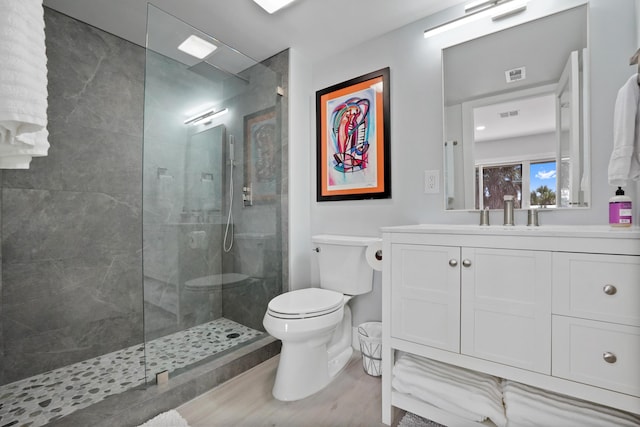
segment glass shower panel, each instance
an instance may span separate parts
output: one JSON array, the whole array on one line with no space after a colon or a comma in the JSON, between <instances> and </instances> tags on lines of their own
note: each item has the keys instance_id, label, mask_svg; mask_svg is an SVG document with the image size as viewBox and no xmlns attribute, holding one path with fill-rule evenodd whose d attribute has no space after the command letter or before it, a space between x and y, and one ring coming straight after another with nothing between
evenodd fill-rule
<instances>
[{"instance_id":1,"label":"glass shower panel","mask_svg":"<svg viewBox=\"0 0 640 427\"><path fill-rule=\"evenodd\" d=\"M280 101L276 90L281 77L270 68L247 57L217 40L149 4L148 11L144 118L143 197L144 307L147 381L162 371L178 372L263 337L262 318L269 300L282 291L282 150ZM195 38L213 50L199 59L185 52L184 41Z\"/></svg>"}]
</instances>

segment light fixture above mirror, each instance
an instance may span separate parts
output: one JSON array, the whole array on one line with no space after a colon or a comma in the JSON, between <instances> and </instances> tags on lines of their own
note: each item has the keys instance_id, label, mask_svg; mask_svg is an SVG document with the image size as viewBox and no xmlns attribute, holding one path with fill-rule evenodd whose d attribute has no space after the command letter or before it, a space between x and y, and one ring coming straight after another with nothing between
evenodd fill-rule
<instances>
[{"instance_id":1,"label":"light fixture above mirror","mask_svg":"<svg viewBox=\"0 0 640 427\"><path fill-rule=\"evenodd\" d=\"M428 38L463 25L470 22L481 19L485 17L491 16L492 20L496 20L503 19L526 10L528 0L479 0L465 5L465 15L424 31L424 38Z\"/></svg>"}]
</instances>

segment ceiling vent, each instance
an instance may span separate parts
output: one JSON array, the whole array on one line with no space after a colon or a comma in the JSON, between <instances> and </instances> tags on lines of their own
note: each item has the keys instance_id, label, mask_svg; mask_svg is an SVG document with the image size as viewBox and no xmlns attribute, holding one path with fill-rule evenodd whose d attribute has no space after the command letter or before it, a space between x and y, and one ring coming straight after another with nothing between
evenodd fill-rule
<instances>
[{"instance_id":1,"label":"ceiling vent","mask_svg":"<svg viewBox=\"0 0 640 427\"><path fill-rule=\"evenodd\" d=\"M499 113L500 118L505 118L517 116L519 115L519 110L511 110L513 111L508 111Z\"/></svg>"},{"instance_id":2,"label":"ceiling vent","mask_svg":"<svg viewBox=\"0 0 640 427\"><path fill-rule=\"evenodd\" d=\"M520 68L516 68L509 70L505 71L506 83L510 83L523 80L526 78L526 67L518 67Z\"/></svg>"}]
</instances>

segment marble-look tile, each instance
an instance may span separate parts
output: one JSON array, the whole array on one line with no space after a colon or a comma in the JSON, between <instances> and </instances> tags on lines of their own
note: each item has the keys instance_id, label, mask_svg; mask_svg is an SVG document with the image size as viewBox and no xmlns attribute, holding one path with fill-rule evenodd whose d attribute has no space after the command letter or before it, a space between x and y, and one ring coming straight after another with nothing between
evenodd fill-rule
<instances>
[{"instance_id":1,"label":"marble-look tile","mask_svg":"<svg viewBox=\"0 0 640 427\"><path fill-rule=\"evenodd\" d=\"M78 126L71 127L65 124L53 122L49 124L50 140L51 145L48 156L34 159L29 170L6 170L3 176L3 188L15 188L97 192L109 194L131 194L139 196L141 192L142 141L140 136L132 136Z\"/></svg>"},{"instance_id":2,"label":"marble-look tile","mask_svg":"<svg viewBox=\"0 0 640 427\"><path fill-rule=\"evenodd\" d=\"M223 315L227 318L243 324L255 329L264 331L263 318L270 300L279 294L280 282L272 278L251 278L246 280L243 284L227 286L223 287L222 294L222 299Z\"/></svg>"},{"instance_id":3,"label":"marble-look tile","mask_svg":"<svg viewBox=\"0 0 640 427\"><path fill-rule=\"evenodd\" d=\"M2 323L5 355L3 363L7 370L4 380L11 380L104 353L142 339L141 239L139 202L134 196L124 195L111 196L101 193L87 193L3 188L3 202L2 246L3 288Z\"/></svg>"},{"instance_id":4,"label":"marble-look tile","mask_svg":"<svg viewBox=\"0 0 640 427\"><path fill-rule=\"evenodd\" d=\"M1 267L2 263L2 256L1 243L0 245L0 384L4 384L7 382L5 378L4 349L4 339L3 328L4 322L1 313L4 302L3 272ZM2 221L2 201L0 196L0 224ZM0 170L0 179L2 174ZM0 193L2 190L0 187ZM1 239L1 233L0 236Z\"/></svg>"},{"instance_id":5,"label":"marble-look tile","mask_svg":"<svg viewBox=\"0 0 640 427\"><path fill-rule=\"evenodd\" d=\"M132 253L141 248L140 199L132 195L109 195L102 193L67 192L57 191L10 189L5 188L2 192L3 204L2 242L3 264L56 259L84 258L89 259L101 257L107 251Z\"/></svg>"},{"instance_id":6,"label":"marble-look tile","mask_svg":"<svg viewBox=\"0 0 640 427\"><path fill-rule=\"evenodd\" d=\"M50 147L48 156L34 159L29 170L6 170L3 177L3 187L82 191L95 191L109 193L140 193L144 71L144 49L45 7L46 33L48 64L48 124Z\"/></svg>"},{"instance_id":7,"label":"marble-look tile","mask_svg":"<svg viewBox=\"0 0 640 427\"><path fill-rule=\"evenodd\" d=\"M141 135L143 118L144 58L143 48L54 11L50 9L45 9L45 16L49 82L49 121L60 121L72 126L77 125L131 135Z\"/></svg>"}]
</instances>

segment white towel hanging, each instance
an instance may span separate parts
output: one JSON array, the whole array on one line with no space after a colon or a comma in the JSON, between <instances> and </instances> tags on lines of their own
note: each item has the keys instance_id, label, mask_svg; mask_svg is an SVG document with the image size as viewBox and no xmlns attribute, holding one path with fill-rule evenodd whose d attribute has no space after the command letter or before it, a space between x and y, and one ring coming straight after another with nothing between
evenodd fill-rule
<instances>
[{"instance_id":1,"label":"white towel hanging","mask_svg":"<svg viewBox=\"0 0 640 427\"><path fill-rule=\"evenodd\" d=\"M613 186L626 186L630 181L640 179L640 117L639 113L640 91L637 73L628 79L618 92L614 110L614 144L609 164L608 173L609 184Z\"/></svg>"},{"instance_id":2,"label":"white towel hanging","mask_svg":"<svg viewBox=\"0 0 640 427\"><path fill-rule=\"evenodd\" d=\"M49 146L47 128L47 75L44 24L44 12L41 0L21 0L19 1L0 1L0 8L0 85L0 168L28 168L31 157L47 155Z\"/></svg>"}]
</instances>

